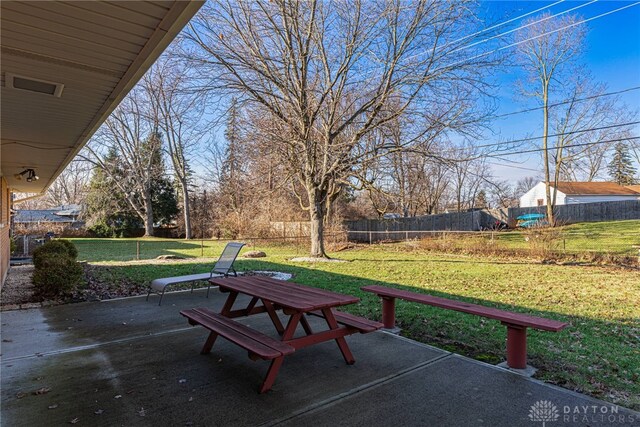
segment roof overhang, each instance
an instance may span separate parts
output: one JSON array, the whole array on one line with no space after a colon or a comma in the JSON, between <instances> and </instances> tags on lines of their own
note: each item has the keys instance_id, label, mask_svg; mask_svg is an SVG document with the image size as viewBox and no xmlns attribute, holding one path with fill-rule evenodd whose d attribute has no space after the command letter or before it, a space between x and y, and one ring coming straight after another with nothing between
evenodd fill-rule
<instances>
[{"instance_id":1,"label":"roof overhang","mask_svg":"<svg viewBox=\"0 0 640 427\"><path fill-rule=\"evenodd\" d=\"M114 2L92 1L69 2L29 1L1 1L1 121L0 176L4 177L13 192L41 193L49 186L71 161L109 115L204 3L197 1L130 1ZM29 174L19 174L32 168L39 179L25 179Z\"/></svg>"}]
</instances>

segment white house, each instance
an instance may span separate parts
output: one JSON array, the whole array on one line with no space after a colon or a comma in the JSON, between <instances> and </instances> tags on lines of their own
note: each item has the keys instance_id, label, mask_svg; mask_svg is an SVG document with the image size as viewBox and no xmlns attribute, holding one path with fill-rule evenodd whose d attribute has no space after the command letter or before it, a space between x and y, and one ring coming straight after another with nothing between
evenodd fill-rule
<instances>
[{"instance_id":1,"label":"white house","mask_svg":"<svg viewBox=\"0 0 640 427\"><path fill-rule=\"evenodd\" d=\"M636 189L637 186L630 186L626 187L610 182L558 182L556 187L552 183L551 190L551 198L557 190L556 205L615 201L636 200L640 200L640 188ZM520 207L533 207L546 205L545 186L545 182L541 182L520 197Z\"/></svg>"}]
</instances>

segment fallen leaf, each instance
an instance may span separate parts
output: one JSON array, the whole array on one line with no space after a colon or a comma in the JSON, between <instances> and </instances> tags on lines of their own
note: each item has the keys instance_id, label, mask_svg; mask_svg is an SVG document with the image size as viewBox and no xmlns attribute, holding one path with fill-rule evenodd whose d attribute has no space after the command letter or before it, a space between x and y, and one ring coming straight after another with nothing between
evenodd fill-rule
<instances>
[{"instance_id":1,"label":"fallen leaf","mask_svg":"<svg viewBox=\"0 0 640 427\"><path fill-rule=\"evenodd\" d=\"M59 406L58 404L55 404L48 406L48 409L55 409Z\"/></svg>"},{"instance_id":2,"label":"fallen leaf","mask_svg":"<svg viewBox=\"0 0 640 427\"><path fill-rule=\"evenodd\" d=\"M193 397L189 397L188 401L191 402L193 401Z\"/></svg>"},{"instance_id":3,"label":"fallen leaf","mask_svg":"<svg viewBox=\"0 0 640 427\"><path fill-rule=\"evenodd\" d=\"M33 394L38 395L42 395L48 393L51 389L46 387L42 387L34 392Z\"/></svg>"},{"instance_id":4,"label":"fallen leaf","mask_svg":"<svg viewBox=\"0 0 640 427\"><path fill-rule=\"evenodd\" d=\"M119 399L123 396L121 395L117 395L113 398L118 399Z\"/></svg>"},{"instance_id":5,"label":"fallen leaf","mask_svg":"<svg viewBox=\"0 0 640 427\"><path fill-rule=\"evenodd\" d=\"M143 409L145 408L141 408L138 412L138 415L144 417L146 414L145 410Z\"/></svg>"},{"instance_id":6,"label":"fallen leaf","mask_svg":"<svg viewBox=\"0 0 640 427\"><path fill-rule=\"evenodd\" d=\"M100 415L105 411L101 409L99 409L95 411L94 414L99 415Z\"/></svg>"},{"instance_id":7,"label":"fallen leaf","mask_svg":"<svg viewBox=\"0 0 640 427\"><path fill-rule=\"evenodd\" d=\"M27 396L27 394L23 392L18 392L16 395L17 398L20 399L26 396Z\"/></svg>"},{"instance_id":8,"label":"fallen leaf","mask_svg":"<svg viewBox=\"0 0 640 427\"><path fill-rule=\"evenodd\" d=\"M71 424L75 424L79 422L79 418L77 417L71 420L70 421Z\"/></svg>"},{"instance_id":9,"label":"fallen leaf","mask_svg":"<svg viewBox=\"0 0 640 427\"><path fill-rule=\"evenodd\" d=\"M181 379L180 378L179 383L183 384L181 383L185 383L188 381L185 379Z\"/></svg>"}]
</instances>

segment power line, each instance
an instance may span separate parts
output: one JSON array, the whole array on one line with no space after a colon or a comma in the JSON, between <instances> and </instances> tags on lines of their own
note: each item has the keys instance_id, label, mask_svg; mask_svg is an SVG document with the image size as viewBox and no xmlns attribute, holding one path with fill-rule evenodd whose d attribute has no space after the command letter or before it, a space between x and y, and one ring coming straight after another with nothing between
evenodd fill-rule
<instances>
[{"instance_id":1,"label":"power line","mask_svg":"<svg viewBox=\"0 0 640 427\"><path fill-rule=\"evenodd\" d=\"M535 137L531 137L486 144L468 147L469 148L461 147L455 147L451 150L458 151L464 151L470 149L486 148L497 147L508 144L531 141L544 138L544 136L537 136ZM578 133L582 133L613 128L631 126L636 124L640 124L640 120L636 121L612 125L597 127L554 134L551 134L546 137L550 138L574 134Z\"/></svg>"},{"instance_id":2,"label":"power line","mask_svg":"<svg viewBox=\"0 0 640 427\"><path fill-rule=\"evenodd\" d=\"M469 34L458 39L449 42L439 47L437 50L441 50L448 46L479 35L488 31L496 29L505 25L546 9L549 9L556 5L564 2L566 0L559 0L557 2L523 14L502 22L483 29L472 34ZM407 58L408 59L412 59L418 57L426 52L421 52L423 53L418 53ZM594 0L590 3L592 3L599 0ZM494 36L494 38L500 36L500 33L498 36Z\"/></svg>"},{"instance_id":3,"label":"power line","mask_svg":"<svg viewBox=\"0 0 640 427\"><path fill-rule=\"evenodd\" d=\"M547 135L548 139L549 138L568 135L587 132L607 129L634 125L640 123L640 120L636 121L619 124L603 126L581 130L577 130L573 131ZM473 147L476 148L484 148L497 146L507 144L530 141L544 138L544 136L538 136L532 137L524 138L496 143L482 145Z\"/></svg>"},{"instance_id":4,"label":"power line","mask_svg":"<svg viewBox=\"0 0 640 427\"><path fill-rule=\"evenodd\" d=\"M514 32L531 26L539 23L556 17L576 10L590 5L598 1L599 0L591 0L590 2L584 3L574 7L543 18L537 21L531 22L527 24L507 31L470 44L453 50L452 53L460 50L464 50L477 45Z\"/></svg>"},{"instance_id":5,"label":"power line","mask_svg":"<svg viewBox=\"0 0 640 427\"><path fill-rule=\"evenodd\" d=\"M547 105L548 109L549 108L574 102L582 102L588 100L594 99L600 97L607 96L616 95L640 89L640 86L635 86L635 87L607 93L594 95L574 100L572 99L567 99L567 100ZM530 112L546 108L543 106L539 106L541 107L536 107L513 112L507 113L502 114L491 117L493 118L500 118L518 114Z\"/></svg>"},{"instance_id":6,"label":"power line","mask_svg":"<svg viewBox=\"0 0 640 427\"><path fill-rule=\"evenodd\" d=\"M458 61L441 68L439 69L450 67L479 58L525 43L529 41L538 39L542 37L556 33L565 29L580 25L623 10L632 7L637 6L640 2L640 1L609 11L603 13L587 19L564 26L546 33L540 34L530 38L509 44L491 51L476 55L475 56Z\"/></svg>"},{"instance_id":7,"label":"power line","mask_svg":"<svg viewBox=\"0 0 640 427\"><path fill-rule=\"evenodd\" d=\"M587 143L573 144L569 144L562 146L558 146L548 147L546 150L553 150L559 148L572 148L577 147L592 146L607 143L628 141L633 140L640 139L640 135L639 137L630 137L599 141ZM499 154L488 154L483 157L500 158L506 156L510 156L515 155L532 153L536 152L545 151L546 148L536 148L538 149L523 150L509 153Z\"/></svg>"},{"instance_id":8,"label":"power line","mask_svg":"<svg viewBox=\"0 0 640 427\"><path fill-rule=\"evenodd\" d=\"M483 33L492 29L497 28L506 24L523 18L527 16L552 7L566 0L561 0L552 4L535 10L484 29L460 38L436 48L436 51L442 50L446 47L459 42ZM496 35L481 41L476 42L469 45L462 46L450 52L451 53L467 49L480 43L482 43L492 39L498 38L518 30L555 17L591 4L599 0L593 0L588 3L577 6L571 9L559 12L555 14L505 32ZM407 57L407 60L413 59L429 52L421 52ZM369 71L373 72L374 70Z\"/></svg>"},{"instance_id":9,"label":"power line","mask_svg":"<svg viewBox=\"0 0 640 427\"><path fill-rule=\"evenodd\" d=\"M521 166L512 165L500 163L492 162L486 162L486 163L497 166L511 168L522 170L537 172L541 171L538 169L529 168Z\"/></svg>"}]
</instances>

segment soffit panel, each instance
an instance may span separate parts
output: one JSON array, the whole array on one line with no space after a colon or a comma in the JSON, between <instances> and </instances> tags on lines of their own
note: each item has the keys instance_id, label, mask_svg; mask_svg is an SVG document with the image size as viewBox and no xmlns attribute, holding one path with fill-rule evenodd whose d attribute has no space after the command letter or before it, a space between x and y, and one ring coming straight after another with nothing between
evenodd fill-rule
<instances>
[{"instance_id":1,"label":"soffit panel","mask_svg":"<svg viewBox=\"0 0 640 427\"><path fill-rule=\"evenodd\" d=\"M57 2L3 1L1 15L2 56L1 71L2 146L0 152L0 170L13 190L27 192L39 192L44 190L62 170L116 105L204 2L160 1L153 2L137 1L119 2L87 1ZM66 85L59 99L52 96L5 88L5 72ZM23 167L34 167L41 180L30 183L15 180L14 174L21 172Z\"/></svg>"}]
</instances>

